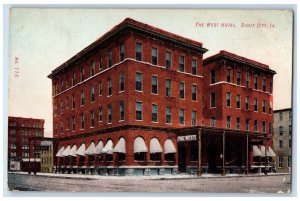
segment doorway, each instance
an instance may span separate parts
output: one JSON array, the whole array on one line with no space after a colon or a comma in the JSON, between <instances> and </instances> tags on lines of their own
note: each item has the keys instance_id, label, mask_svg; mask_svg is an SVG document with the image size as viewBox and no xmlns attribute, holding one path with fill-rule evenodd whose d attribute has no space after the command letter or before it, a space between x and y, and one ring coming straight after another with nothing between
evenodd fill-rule
<instances>
[{"instance_id":1,"label":"doorway","mask_svg":"<svg viewBox=\"0 0 300 201\"><path fill-rule=\"evenodd\" d=\"M181 142L178 142L178 170L180 173L185 172L186 172L186 147L185 143Z\"/></svg>"}]
</instances>

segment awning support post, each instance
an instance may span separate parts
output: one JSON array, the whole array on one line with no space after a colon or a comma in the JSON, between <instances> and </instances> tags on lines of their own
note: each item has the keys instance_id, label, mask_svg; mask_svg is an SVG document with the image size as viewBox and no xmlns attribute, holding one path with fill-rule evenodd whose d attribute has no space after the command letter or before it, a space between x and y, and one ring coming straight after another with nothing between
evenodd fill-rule
<instances>
[{"instance_id":1,"label":"awning support post","mask_svg":"<svg viewBox=\"0 0 300 201\"><path fill-rule=\"evenodd\" d=\"M225 176L226 172L225 174L225 131L223 131L223 144L222 148L223 146L222 160L222 173L221 171L222 176Z\"/></svg>"},{"instance_id":2,"label":"awning support post","mask_svg":"<svg viewBox=\"0 0 300 201\"><path fill-rule=\"evenodd\" d=\"M245 174L248 175L249 173L249 169L248 164L249 166L249 160L248 162L249 158L249 150L248 152L249 148L249 135L247 132L246 141L246 164L245 168L246 166L245 170Z\"/></svg>"},{"instance_id":3,"label":"awning support post","mask_svg":"<svg viewBox=\"0 0 300 201\"><path fill-rule=\"evenodd\" d=\"M198 133L198 168L197 175L200 176L202 175L202 166L201 162L202 158L201 154L202 144L201 140L202 136L200 135L202 135L201 130L201 128L199 128Z\"/></svg>"},{"instance_id":4,"label":"awning support post","mask_svg":"<svg viewBox=\"0 0 300 201\"><path fill-rule=\"evenodd\" d=\"M267 175L267 165L268 161L267 154L267 140L265 140L265 167L264 174Z\"/></svg>"}]
</instances>

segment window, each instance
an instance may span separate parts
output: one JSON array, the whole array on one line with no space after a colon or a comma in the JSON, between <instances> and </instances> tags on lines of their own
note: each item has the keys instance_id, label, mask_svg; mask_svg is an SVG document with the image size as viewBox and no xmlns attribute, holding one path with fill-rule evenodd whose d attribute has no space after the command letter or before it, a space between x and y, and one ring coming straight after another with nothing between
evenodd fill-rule
<instances>
[{"instance_id":1,"label":"window","mask_svg":"<svg viewBox=\"0 0 300 201\"><path fill-rule=\"evenodd\" d=\"M282 135L283 135L283 127L281 125L279 128L279 134Z\"/></svg>"},{"instance_id":2,"label":"window","mask_svg":"<svg viewBox=\"0 0 300 201\"><path fill-rule=\"evenodd\" d=\"M238 70L237 75L237 85L241 85L241 74Z\"/></svg>"},{"instance_id":3,"label":"window","mask_svg":"<svg viewBox=\"0 0 300 201\"><path fill-rule=\"evenodd\" d=\"M197 74L197 63L196 59L192 59L192 74L195 75Z\"/></svg>"},{"instance_id":4,"label":"window","mask_svg":"<svg viewBox=\"0 0 300 201\"><path fill-rule=\"evenodd\" d=\"M75 109L75 95L73 93L72 98L72 109Z\"/></svg>"},{"instance_id":5,"label":"window","mask_svg":"<svg viewBox=\"0 0 300 201\"><path fill-rule=\"evenodd\" d=\"M169 97L171 96L171 80L170 79L166 79L166 96Z\"/></svg>"},{"instance_id":6,"label":"window","mask_svg":"<svg viewBox=\"0 0 300 201\"><path fill-rule=\"evenodd\" d=\"M262 81L262 87L264 92L266 92L266 80L264 78Z\"/></svg>"},{"instance_id":7,"label":"window","mask_svg":"<svg viewBox=\"0 0 300 201\"><path fill-rule=\"evenodd\" d=\"M258 109L258 99L256 97L254 100L254 111L256 111L257 113Z\"/></svg>"},{"instance_id":8,"label":"window","mask_svg":"<svg viewBox=\"0 0 300 201\"><path fill-rule=\"evenodd\" d=\"M216 118L217 117L213 116L211 118L211 127L215 127L216 125Z\"/></svg>"},{"instance_id":9,"label":"window","mask_svg":"<svg viewBox=\"0 0 300 201\"><path fill-rule=\"evenodd\" d=\"M136 120L142 120L142 103L140 102L136 102Z\"/></svg>"},{"instance_id":10,"label":"window","mask_svg":"<svg viewBox=\"0 0 300 201\"><path fill-rule=\"evenodd\" d=\"M91 102L94 102L95 100L95 87L93 86L92 85L90 91L91 89Z\"/></svg>"},{"instance_id":11,"label":"window","mask_svg":"<svg viewBox=\"0 0 300 201\"><path fill-rule=\"evenodd\" d=\"M215 108L216 106L215 93L216 92L212 92L210 95L210 106L211 108Z\"/></svg>"},{"instance_id":12,"label":"window","mask_svg":"<svg viewBox=\"0 0 300 201\"><path fill-rule=\"evenodd\" d=\"M227 68L227 74L226 72L227 82L231 82L231 68Z\"/></svg>"},{"instance_id":13,"label":"window","mask_svg":"<svg viewBox=\"0 0 300 201\"><path fill-rule=\"evenodd\" d=\"M273 85L272 87L272 82L270 82L270 92L272 95Z\"/></svg>"},{"instance_id":14,"label":"window","mask_svg":"<svg viewBox=\"0 0 300 201\"><path fill-rule=\"evenodd\" d=\"M231 94L232 93L228 92L226 94L226 106L230 107L231 105Z\"/></svg>"},{"instance_id":15,"label":"window","mask_svg":"<svg viewBox=\"0 0 300 201\"><path fill-rule=\"evenodd\" d=\"M119 82L119 90L120 92L124 91L124 87L125 89L124 85L125 83L124 78L124 74L122 73L120 73Z\"/></svg>"},{"instance_id":16,"label":"window","mask_svg":"<svg viewBox=\"0 0 300 201\"><path fill-rule=\"evenodd\" d=\"M169 124L171 123L171 107L166 107L166 123Z\"/></svg>"},{"instance_id":17,"label":"window","mask_svg":"<svg viewBox=\"0 0 300 201\"><path fill-rule=\"evenodd\" d=\"M120 58L119 57L121 63L124 59L124 43L122 43L121 45L120 43L119 50L119 56Z\"/></svg>"},{"instance_id":18,"label":"window","mask_svg":"<svg viewBox=\"0 0 300 201\"><path fill-rule=\"evenodd\" d=\"M250 123L249 119L246 119L246 130L249 131L250 129Z\"/></svg>"},{"instance_id":19,"label":"window","mask_svg":"<svg viewBox=\"0 0 300 201\"><path fill-rule=\"evenodd\" d=\"M16 157L16 152L11 152L10 155L12 157Z\"/></svg>"},{"instance_id":20,"label":"window","mask_svg":"<svg viewBox=\"0 0 300 201\"><path fill-rule=\"evenodd\" d=\"M197 101L197 85L192 85L192 99L193 101Z\"/></svg>"},{"instance_id":21,"label":"window","mask_svg":"<svg viewBox=\"0 0 300 201\"><path fill-rule=\"evenodd\" d=\"M166 68L169 69L171 68L171 61L172 57L170 52L166 52Z\"/></svg>"},{"instance_id":22,"label":"window","mask_svg":"<svg viewBox=\"0 0 300 201\"><path fill-rule=\"evenodd\" d=\"M137 161L145 161L146 159L146 152L136 152L138 153L134 153L134 160Z\"/></svg>"},{"instance_id":23,"label":"window","mask_svg":"<svg viewBox=\"0 0 300 201\"><path fill-rule=\"evenodd\" d=\"M102 86L102 81L100 81L99 84L99 96L103 95L102 94L103 89Z\"/></svg>"},{"instance_id":24,"label":"window","mask_svg":"<svg viewBox=\"0 0 300 201\"><path fill-rule=\"evenodd\" d=\"M75 75L76 77L75 71L72 75L72 86L76 85L75 84L75 80L76 78Z\"/></svg>"},{"instance_id":25,"label":"window","mask_svg":"<svg viewBox=\"0 0 300 201\"><path fill-rule=\"evenodd\" d=\"M158 52L157 48L152 48L152 64L157 65L158 56Z\"/></svg>"},{"instance_id":26,"label":"window","mask_svg":"<svg viewBox=\"0 0 300 201\"><path fill-rule=\"evenodd\" d=\"M289 133L291 136L292 132L292 127L293 126L289 125Z\"/></svg>"},{"instance_id":27,"label":"window","mask_svg":"<svg viewBox=\"0 0 300 201\"><path fill-rule=\"evenodd\" d=\"M111 78L108 78L108 96L111 96L112 94L112 82Z\"/></svg>"},{"instance_id":28,"label":"window","mask_svg":"<svg viewBox=\"0 0 300 201\"><path fill-rule=\"evenodd\" d=\"M63 114L64 108L63 101L61 99L60 103L61 109L61 114Z\"/></svg>"},{"instance_id":29,"label":"window","mask_svg":"<svg viewBox=\"0 0 300 201\"><path fill-rule=\"evenodd\" d=\"M248 71L246 74L246 87L249 88L250 86L250 79L251 81L250 77L250 73Z\"/></svg>"},{"instance_id":30,"label":"window","mask_svg":"<svg viewBox=\"0 0 300 201\"><path fill-rule=\"evenodd\" d=\"M11 144L11 149L16 149L16 145L15 144ZM23 147L22 146L22 148L23 148Z\"/></svg>"},{"instance_id":31,"label":"window","mask_svg":"<svg viewBox=\"0 0 300 201\"><path fill-rule=\"evenodd\" d=\"M91 75L92 77L95 73L95 62L93 60L91 63Z\"/></svg>"},{"instance_id":32,"label":"window","mask_svg":"<svg viewBox=\"0 0 300 201\"><path fill-rule=\"evenodd\" d=\"M109 124L112 123L112 106L110 105L107 106L108 110L108 122Z\"/></svg>"},{"instance_id":33,"label":"window","mask_svg":"<svg viewBox=\"0 0 300 201\"><path fill-rule=\"evenodd\" d=\"M180 92L179 97L180 99L184 99L185 95L185 83L184 82L180 82Z\"/></svg>"},{"instance_id":34,"label":"window","mask_svg":"<svg viewBox=\"0 0 300 201\"><path fill-rule=\"evenodd\" d=\"M58 112L57 111L57 103L54 103L54 113L56 116Z\"/></svg>"},{"instance_id":35,"label":"window","mask_svg":"<svg viewBox=\"0 0 300 201\"><path fill-rule=\"evenodd\" d=\"M254 131L258 131L258 121L256 120L254 120Z\"/></svg>"},{"instance_id":36,"label":"window","mask_svg":"<svg viewBox=\"0 0 300 201\"><path fill-rule=\"evenodd\" d=\"M81 94L81 106L85 105L84 104L84 91L82 89Z\"/></svg>"},{"instance_id":37,"label":"window","mask_svg":"<svg viewBox=\"0 0 300 201\"><path fill-rule=\"evenodd\" d=\"M66 130L69 130L69 119L66 119Z\"/></svg>"},{"instance_id":38,"label":"window","mask_svg":"<svg viewBox=\"0 0 300 201\"><path fill-rule=\"evenodd\" d=\"M240 105L240 95L238 93L236 96L236 106L237 108L241 108Z\"/></svg>"},{"instance_id":39,"label":"window","mask_svg":"<svg viewBox=\"0 0 300 201\"><path fill-rule=\"evenodd\" d=\"M142 61L142 44L140 43L136 43L136 60L138 61Z\"/></svg>"},{"instance_id":40,"label":"window","mask_svg":"<svg viewBox=\"0 0 300 201\"><path fill-rule=\"evenodd\" d=\"M262 112L265 113L266 113L266 101L264 99L262 102Z\"/></svg>"},{"instance_id":41,"label":"window","mask_svg":"<svg viewBox=\"0 0 300 201\"><path fill-rule=\"evenodd\" d=\"M11 130L11 135L16 135L16 130Z\"/></svg>"},{"instance_id":42,"label":"window","mask_svg":"<svg viewBox=\"0 0 300 201\"><path fill-rule=\"evenodd\" d=\"M226 126L227 128L231 128L231 117L229 116L227 116L227 121Z\"/></svg>"},{"instance_id":43,"label":"window","mask_svg":"<svg viewBox=\"0 0 300 201\"><path fill-rule=\"evenodd\" d=\"M249 97L246 96L245 99L245 106L246 110L249 110Z\"/></svg>"},{"instance_id":44,"label":"window","mask_svg":"<svg viewBox=\"0 0 300 201\"><path fill-rule=\"evenodd\" d=\"M158 80L157 76L152 76L152 93L154 94L158 94Z\"/></svg>"},{"instance_id":45,"label":"window","mask_svg":"<svg viewBox=\"0 0 300 201\"><path fill-rule=\"evenodd\" d=\"M196 126L197 122L197 111L192 111L192 126Z\"/></svg>"},{"instance_id":46,"label":"window","mask_svg":"<svg viewBox=\"0 0 300 201\"><path fill-rule=\"evenodd\" d=\"M279 148L283 148L283 140L279 140Z\"/></svg>"},{"instance_id":47,"label":"window","mask_svg":"<svg viewBox=\"0 0 300 201\"><path fill-rule=\"evenodd\" d=\"M123 100L119 102L120 114L120 118L121 122L123 120L125 120L125 116L124 105L124 100Z\"/></svg>"},{"instance_id":48,"label":"window","mask_svg":"<svg viewBox=\"0 0 300 201\"><path fill-rule=\"evenodd\" d=\"M153 161L161 161L161 153L150 153L150 160Z\"/></svg>"},{"instance_id":49,"label":"window","mask_svg":"<svg viewBox=\"0 0 300 201\"><path fill-rule=\"evenodd\" d=\"M95 116L94 111L91 111L91 127L94 127L95 123L94 118Z\"/></svg>"},{"instance_id":50,"label":"window","mask_svg":"<svg viewBox=\"0 0 300 201\"><path fill-rule=\"evenodd\" d=\"M291 167L292 161L291 160L291 156L288 156L288 167Z\"/></svg>"},{"instance_id":51,"label":"window","mask_svg":"<svg viewBox=\"0 0 300 201\"><path fill-rule=\"evenodd\" d=\"M99 51L99 59L98 57L99 65L99 70L102 69L102 58L101 51Z\"/></svg>"},{"instance_id":52,"label":"window","mask_svg":"<svg viewBox=\"0 0 300 201\"><path fill-rule=\"evenodd\" d=\"M136 72L136 79L135 77L136 83L136 90L138 91L142 91L142 81L143 77L142 73Z\"/></svg>"},{"instance_id":53,"label":"window","mask_svg":"<svg viewBox=\"0 0 300 201\"><path fill-rule=\"evenodd\" d=\"M261 132L266 133L267 132L266 129L266 122L264 121L262 121L262 125L263 131Z\"/></svg>"},{"instance_id":54,"label":"window","mask_svg":"<svg viewBox=\"0 0 300 201\"><path fill-rule=\"evenodd\" d=\"M102 122L103 120L103 114L102 107L99 107L99 121Z\"/></svg>"},{"instance_id":55,"label":"window","mask_svg":"<svg viewBox=\"0 0 300 201\"><path fill-rule=\"evenodd\" d=\"M289 140L289 148L292 148L292 140Z\"/></svg>"},{"instance_id":56,"label":"window","mask_svg":"<svg viewBox=\"0 0 300 201\"><path fill-rule=\"evenodd\" d=\"M216 79L215 70L211 70L210 74L211 80L211 84L215 83L216 81Z\"/></svg>"},{"instance_id":57,"label":"window","mask_svg":"<svg viewBox=\"0 0 300 201\"><path fill-rule=\"evenodd\" d=\"M258 89L258 76L256 74L254 77L254 88L257 89Z\"/></svg>"},{"instance_id":58,"label":"window","mask_svg":"<svg viewBox=\"0 0 300 201\"><path fill-rule=\"evenodd\" d=\"M81 129L84 129L84 113L81 113Z\"/></svg>"},{"instance_id":59,"label":"window","mask_svg":"<svg viewBox=\"0 0 300 201\"><path fill-rule=\"evenodd\" d=\"M81 82L84 81L85 77L84 79L84 67L82 66L80 70L81 74L80 78L81 76Z\"/></svg>"},{"instance_id":60,"label":"window","mask_svg":"<svg viewBox=\"0 0 300 201\"><path fill-rule=\"evenodd\" d=\"M158 106L154 104L152 104L152 122L158 122Z\"/></svg>"},{"instance_id":61,"label":"window","mask_svg":"<svg viewBox=\"0 0 300 201\"><path fill-rule=\"evenodd\" d=\"M73 116L72 119L72 129L74 132L75 128L75 116Z\"/></svg>"},{"instance_id":62,"label":"window","mask_svg":"<svg viewBox=\"0 0 300 201\"><path fill-rule=\"evenodd\" d=\"M179 112L179 121L180 125L184 125L185 123L185 110L184 109L180 109Z\"/></svg>"},{"instance_id":63,"label":"window","mask_svg":"<svg viewBox=\"0 0 300 201\"><path fill-rule=\"evenodd\" d=\"M60 122L61 130L62 135L64 132L64 126L63 121Z\"/></svg>"},{"instance_id":64,"label":"window","mask_svg":"<svg viewBox=\"0 0 300 201\"><path fill-rule=\"evenodd\" d=\"M108 62L108 67L111 67L112 65L112 50L111 49L107 51L109 52L107 53L108 55L107 54Z\"/></svg>"},{"instance_id":65,"label":"window","mask_svg":"<svg viewBox=\"0 0 300 201\"><path fill-rule=\"evenodd\" d=\"M179 71L184 72L185 70L185 57L184 56L180 56L179 59Z\"/></svg>"},{"instance_id":66,"label":"window","mask_svg":"<svg viewBox=\"0 0 300 201\"><path fill-rule=\"evenodd\" d=\"M280 121L283 121L283 112L281 112L280 111L279 116Z\"/></svg>"},{"instance_id":67,"label":"window","mask_svg":"<svg viewBox=\"0 0 300 201\"><path fill-rule=\"evenodd\" d=\"M240 129L240 117L237 117L236 127L239 131Z\"/></svg>"},{"instance_id":68,"label":"window","mask_svg":"<svg viewBox=\"0 0 300 201\"><path fill-rule=\"evenodd\" d=\"M283 157L279 156L278 159L278 167L281 168L283 167Z\"/></svg>"},{"instance_id":69,"label":"window","mask_svg":"<svg viewBox=\"0 0 300 201\"><path fill-rule=\"evenodd\" d=\"M69 107L69 100L67 95L65 103L66 105L66 109L70 108Z\"/></svg>"},{"instance_id":70,"label":"window","mask_svg":"<svg viewBox=\"0 0 300 201\"><path fill-rule=\"evenodd\" d=\"M273 126L271 122L269 124L269 133L272 134L272 130Z\"/></svg>"}]
</instances>

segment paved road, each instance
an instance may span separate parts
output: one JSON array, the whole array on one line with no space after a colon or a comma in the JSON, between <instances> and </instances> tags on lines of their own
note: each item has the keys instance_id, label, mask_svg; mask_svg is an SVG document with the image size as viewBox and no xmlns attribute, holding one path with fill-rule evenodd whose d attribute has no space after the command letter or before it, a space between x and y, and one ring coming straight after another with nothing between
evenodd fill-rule
<instances>
[{"instance_id":1,"label":"paved road","mask_svg":"<svg viewBox=\"0 0 300 201\"><path fill-rule=\"evenodd\" d=\"M255 177L250 176L248 177L240 177L210 178L190 179L162 180L140 179L142 178L134 179L93 179L63 178L46 177L37 175L27 175L9 174L8 176L10 189L43 191L62 191L85 192L224 192L228 192L235 193L233 192L248 193L266 193L289 192L291 187L290 180L290 175L263 176Z\"/></svg>"}]
</instances>

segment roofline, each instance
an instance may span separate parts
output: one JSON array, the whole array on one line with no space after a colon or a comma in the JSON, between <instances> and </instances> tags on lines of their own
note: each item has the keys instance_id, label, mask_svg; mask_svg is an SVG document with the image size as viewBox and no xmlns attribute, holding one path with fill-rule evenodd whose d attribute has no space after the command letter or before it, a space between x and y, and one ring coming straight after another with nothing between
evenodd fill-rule
<instances>
[{"instance_id":1,"label":"roofline","mask_svg":"<svg viewBox=\"0 0 300 201\"><path fill-rule=\"evenodd\" d=\"M273 110L273 113L275 113L283 111L292 111L292 108L285 108L283 109Z\"/></svg>"},{"instance_id":2,"label":"roofline","mask_svg":"<svg viewBox=\"0 0 300 201\"><path fill-rule=\"evenodd\" d=\"M203 60L203 67L208 64L213 62L217 60L226 59L232 60L238 62L248 65L263 71L266 71L273 74L273 76L277 72L271 69L270 69L268 65L252 60L247 58L236 55L227 51L221 50L220 52L207 58Z\"/></svg>"},{"instance_id":3,"label":"roofline","mask_svg":"<svg viewBox=\"0 0 300 201\"><path fill-rule=\"evenodd\" d=\"M25 117L20 117L12 116L8 116L8 118L22 119L27 120L34 120L45 121L45 119L31 118L30 116L29 118Z\"/></svg>"},{"instance_id":4,"label":"roofline","mask_svg":"<svg viewBox=\"0 0 300 201\"><path fill-rule=\"evenodd\" d=\"M130 18L126 18L126 19L122 21L122 22L115 26L103 35L97 39L92 43L83 49L65 62L53 70L51 74L46 77L53 79L51 78L55 77L53 76L76 61L82 56L85 55L98 46L102 43L108 40L115 35L123 30L127 28L131 29L159 37L163 37L166 39L164 40L172 41L176 41L190 48L191 48L195 49L203 54L209 50L207 49L202 47L202 43L186 38L181 36L150 25L143 23L137 21Z\"/></svg>"}]
</instances>

